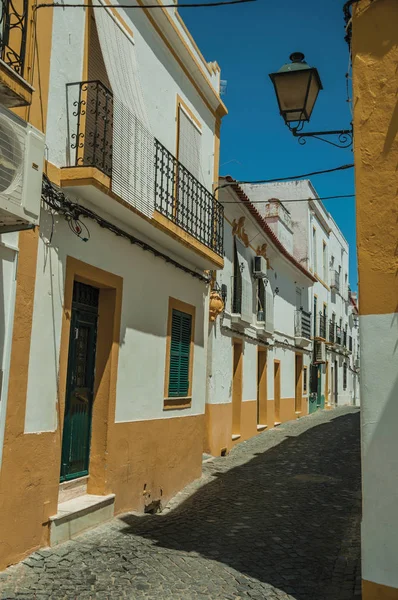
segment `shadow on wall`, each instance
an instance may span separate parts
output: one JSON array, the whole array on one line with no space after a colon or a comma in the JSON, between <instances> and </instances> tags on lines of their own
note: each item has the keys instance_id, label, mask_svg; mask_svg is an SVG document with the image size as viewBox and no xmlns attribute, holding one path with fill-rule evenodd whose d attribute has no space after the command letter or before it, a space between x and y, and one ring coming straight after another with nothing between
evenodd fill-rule
<instances>
[{"instance_id":1,"label":"shadow on wall","mask_svg":"<svg viewBox=\"0 0 398 600\"><path fill-rule=\"evenodd\" d=\"M158 546L178 551L199 553L202 557L217 561L245 575L274 586L294 595L295 600L321 599L328 592L328 598L340 599L344 570L359 562L360 487L359 413L350 413L313 428L296 437L288 437L265 453L259 453L243 465L240 452L233 454L227 463L218 458L212 465L214 478L172 511L166 514L143 518L135 515L123 516L126 526L123 533L137 535L155 541ZM241 463L228 471L226 465L232 461Z\"/></svg>"}]
</instances>

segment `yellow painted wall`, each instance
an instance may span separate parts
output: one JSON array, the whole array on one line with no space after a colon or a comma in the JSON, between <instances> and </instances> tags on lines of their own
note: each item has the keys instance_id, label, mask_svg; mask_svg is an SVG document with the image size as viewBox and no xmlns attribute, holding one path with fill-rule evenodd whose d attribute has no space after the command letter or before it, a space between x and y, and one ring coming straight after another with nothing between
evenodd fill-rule
<instances>
[{"instance_id":1,"label":"yellow painted wall","mask_svg":"<svg viewBox=\"0 0 398 600\"><path fill-rule=\"evenodd\" d=\"M353 6L352 37L355 178L356 184L357 234L360 310L360 328L362 340L361 363L363 369L361 394L363 501L362 550L363 600L398 600L396 541L398 537L395 500L397 487L394 478L394 461L398 448L396 433L396 392L391 392L396 384L396 370L393 366L396 344L395 314L398 310L398 35L398 2L394 0L362 0ZM371 389L373 380L380 383Z\"/></svg>"},{"instance_id":2,"label":"yellow painted wall","mask_svg":"<svg viewBox=\"0 0 398 600\"><path fill-rule=\"evenodd\" d=\"M352 45L353 61L354 150L355 154L357 210L357 234L360 310L360 315L392 313L398 311L398 254L397 250L398 208L398 97L397 93L398 37L398 4L396 0L363 0L354 8Z\"/></svg>"}]
</instances>

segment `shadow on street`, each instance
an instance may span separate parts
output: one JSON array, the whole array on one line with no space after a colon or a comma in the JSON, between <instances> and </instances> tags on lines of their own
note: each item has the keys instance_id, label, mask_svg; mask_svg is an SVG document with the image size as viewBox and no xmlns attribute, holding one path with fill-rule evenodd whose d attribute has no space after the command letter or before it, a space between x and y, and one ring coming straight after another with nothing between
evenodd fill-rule
<instances>
[{"instance_id":1,"label":"shadow on street","mask_svg":"<svg viewBox=\"0 0 398 600\"><path fill-rule=\"evenodd\" d=\"M237 580L238 592L254 598L265 598L252 590L248 578L254 578L293 596L297 600L323 599L338 600L361 598L358 591L360 551L359 533L361 504L360 477L359 412L337 416L298 435L288 437L279 444L264 452L257 452L252 459L242 465L241 451L237 447L229 457L216 459L209 467L214 478L169 513L142 517L133 514L123 517L126 527L121 530L126 535L142 536L155 542L157 546L178 551L191 552L229 567L245 576L241 578L231 571L229 575ZM254 442L261 448L257 437Z\"/></svg>"}]
</instances>

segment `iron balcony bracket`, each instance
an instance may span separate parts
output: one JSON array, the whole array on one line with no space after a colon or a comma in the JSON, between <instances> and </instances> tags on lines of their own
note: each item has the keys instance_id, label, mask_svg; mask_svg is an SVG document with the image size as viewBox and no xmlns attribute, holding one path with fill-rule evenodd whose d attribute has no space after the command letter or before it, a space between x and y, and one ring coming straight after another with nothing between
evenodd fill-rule
<instances>
[{"instance_id":1,"label":"iron balcony bracket","mask_svg":"<svg viewBox=\"0 0 398 600\"><path fill-rule=\"evenodd\" d=\"M301 124L295 127L288 126L294 137L297 137L299 145L305 145L307 142L306 138L311 137L329 144L335 147L345 149L351 147L353 143L353 129L337 130L322 131L306 132L302 132L303 123L299 123ZM325 138L325 136L333 136L337 139L334 141Z\"/></svg>"}]
</instances>

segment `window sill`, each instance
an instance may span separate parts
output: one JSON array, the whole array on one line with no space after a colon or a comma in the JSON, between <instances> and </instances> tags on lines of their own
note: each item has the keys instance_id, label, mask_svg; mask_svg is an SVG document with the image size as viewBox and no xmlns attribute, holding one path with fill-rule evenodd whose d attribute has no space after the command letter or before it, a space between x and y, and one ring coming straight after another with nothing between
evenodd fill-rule
<instances>
[{"instance_id":1,"label":"window sill","mask_svg":"<svg viewBox=\"0 0 398 600\"><path fill-rule=\"evenodd\" d=\"M267 425L259 424L257 426L257 431L264 431L267 427Z\"/></svg>"},{"instance_id":2,"label":"window sill","mask_svg":"<svg viewBox=\"0 0 398 600\"><path fill-rule=\"evenodd\" d=\"M164 401L163 410L180 410L190 408L192 404L192 397L172 397L170 398L165 398Z\"/></svg>"},{"instance_id":3,"label":"window sill","mask_svg":"<svg viewBox=\"0 0 398 600\"><path fill-rule=\"evenodd\" d=\"M232 441L235 441L241 438L241 435L239 434L233 434L232 437Z\"/></svg>"},{"instance_id":4,"label":"window sill","mask_svg":"<svg viewBox=\"0 0 398 600\"><path fill-rule=\"evenodd\" d=\"M280 425L283 423L281 422L275 422L274 425L275 427Z\"/></svg>"}]
</instances>

